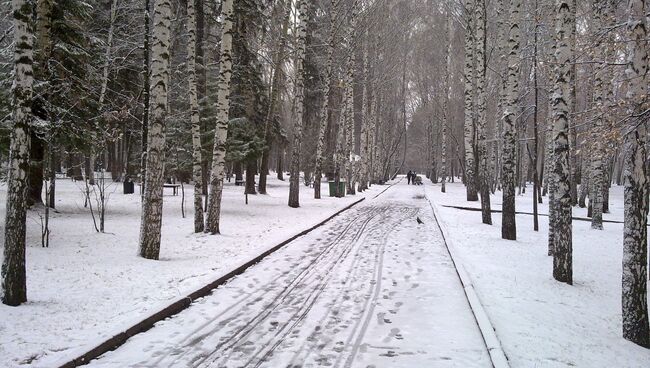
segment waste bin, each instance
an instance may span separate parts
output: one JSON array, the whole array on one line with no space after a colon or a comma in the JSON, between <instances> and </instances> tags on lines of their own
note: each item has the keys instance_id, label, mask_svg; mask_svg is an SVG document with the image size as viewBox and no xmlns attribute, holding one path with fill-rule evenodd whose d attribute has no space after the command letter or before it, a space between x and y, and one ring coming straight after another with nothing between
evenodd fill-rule
<instances>
[{"instance_id":1,"label":"waste bin","mask_svg":"<svg viewBox=\"0 0 650 368\"><path fill-rule=\"evenodd\" d=\"M129 180L125 180L123 183L123 193L126 194L133 194L134 192L134 182Z\"/></svg>"},{"instance_id":2,"label":"waste bin","mask_svg":"<svg viewBox=\"0 0 650 368\"><path fill-rule=\"evenodd\" d=\"M335 181L330 181L328 182L329 186L329 196L331 197L335 197L336 195L336 188ZM345 196L346 192L346 182L344 181L340 181L339 184L339 191L341 194L341 196Z\"/></svg>"}]
</instances>

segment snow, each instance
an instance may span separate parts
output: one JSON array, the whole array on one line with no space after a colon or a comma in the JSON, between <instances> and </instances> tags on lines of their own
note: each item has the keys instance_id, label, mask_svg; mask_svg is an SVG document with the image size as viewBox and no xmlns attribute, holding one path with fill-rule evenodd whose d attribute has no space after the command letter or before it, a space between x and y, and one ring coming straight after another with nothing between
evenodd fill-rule
<instances>
[{"instance_id":1,"label":"snow","mask_svg":"<svg viewBox=\"0 0 650 368\"><path fill-rule=\"evenodd\" d=\"M621 338L621 291L622 223L604 223L604 231L592 230L589 221L574 221L574 286L559 283L552 279L552 259L546 255L548 217L540 216L540 232L532 232L532 215L517 215L518 241L500 240L500 214L493 213L494 226L481 225L481 214L445 206L480 207L479 202L466 203L464 186L450 182L444 195L438 185L408 186L402 181L376 198L387 186L375 186L363 195L368 199L326 225L287 245L182 313L129 340L124 346L91 363L97 367L231 366L252 363L271 367L303 362L305 367L328 364L350 367L479 367L490 366L488 353L460 281L434 221L430 200L448 237L461 272L466 272L486 314L478 319L490 321L512 367L648 367L650 352ZM28 303L19 307L0 306L0 367L34 366L45 367L75 354L214 279L362 197L311 199L312 190L301 186L301 209L287 207L288 183L270 178L269 196L249 196L250 205L244 205L243 187L225 186L222 236L192 234L191 187L186 187L186 219L180 218L180 197L165 193L161 261L148 261L136 256L140 207L139 195L121 195L121 188L113 187L108 207L107 234L97 234L83 202L81 184L63 180L57 182L57 213L53 213L51 248L40 248L40 221L36 210L28 212ZM623 221L622 187L612 187L608 220ZM517 197L517 211L533 212L530 192ZM4 212L6 187L0 187L0 213ZM492 196L492 209L501 210L501 195ZM586 217L586 209L575 209L573 217ZM542 204L539 213L547 213L547 203ZM425 223L418 226L416 215Z\"/></svg>"},{"instance_id":2,"label":"snow","mask_svg":"<svg viewBox=\"0 0 650 368\"><path fill-rule=\"evenodd\" d=\"M252 366L268 367L323 366L352 367L491 367L489 356L450 258L435 223L431 209L424 198L424 188L399 183L375 199L371 199L336 218L328 224L294 241L173 318L160 322L152 329L131 339L122 347L92 362L89 367L229 367ZM417 224L418 216L425 224Z\"/></svg>"},{"instance_id":3,"label":"snow","mask_svg":"<svg viewBox=\"0 0 650 368\"><path fill-rule=\"evenodd\" d=\"M540 217L540 232L533 232L532 215L517 215L518 241L502 241L500 234L501 216L497 213L493 214L494 226L482 225L480 213L444 207L449 205L479 208L481 204L465 202L465 188L459 183L447 184L447 194L440 193L440 186L427 184L427 196L435 205L464 266L469 273L479 297L494 327L512 367L647 367L650 360L650 351L621 338L621 296L622 224L604 223L604 231L592 230L588 221L573 221L574 286L558 283L552 277L552 258L547 256L547 239L548 217ZM622 187L612 187L609 214L604 214L604 220L623 221ZM532 198L529 193L517 197L517 211L532 212ZM501 193L492 196L492 209L501 210ZM574 217L586 217L586 209L574 209ZM540 213L549 213L545 204L540 207Z\"/></svg>"},{"instance_id":4,"label":"snow","mask_svg":"<svg viewBox=\"0 0 650 368\"><path fill-rule=\"evenodd\" d=\"M108 188L111 194L107 207L106 234L96 233L88 210L84 208L82 182L75 183L67 179L57 181L57 213L51 213L51 240L49 249L40 247L40 221L37 210L28 212L27 266L28 302L20 307L8 307L0 304L0 367L13 367L28 363L40 367L61 357L69 357L126 327L184 295L204 285L284 240L320 222L361 197L377 195L384 187L376 186L364 194L339 199L326 197L318 201L313 199L313 189L301 186L301 209L291 209L287 206L288 183L269 177L269 195L249 196L249 205L244 204L243 188L227 183L224 191L221 235L193 234L192 187L185 185L186 219L181 218L181 196L172 196L169 189L165 189L161 261L148 261L137 256L137 249L141 207L139 195L122 195L120 183ZM0 190L0 213L4 213L6 190L4 185Z\"/></svg>"}]
</instances>

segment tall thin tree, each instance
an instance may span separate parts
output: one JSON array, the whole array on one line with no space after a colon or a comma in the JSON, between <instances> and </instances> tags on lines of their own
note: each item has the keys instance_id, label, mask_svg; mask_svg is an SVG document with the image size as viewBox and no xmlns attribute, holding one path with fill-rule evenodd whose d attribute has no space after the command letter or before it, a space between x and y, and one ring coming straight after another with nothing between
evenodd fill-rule
<instances>
[{"instance_id":1,"label":"tall thin tree","mask_svg":"<svg viewBox=\"0 0 650 368\"><path fill-rule=\"evenodd\" d=\"M222 5L222 20L219 72L217 86L216 117L210 181L210 187L208 199L207 215L205 231L212 234L218 234L220 230L221 201L225 174L225 165L226 143L228 131L232 69L232 42L234 19L233 0L223 0Z\"/></svg>"},{"instance_id":2,"label":"tall thin tree","mask_svg":"<svg viewBox=\"0 0 650 368\"><path fill-rule=\"evenodd\" d=\"M520 55L521 31L519 23L520 17L521 0L511 0L509 13L510 17L510 24L507 39L508 46L507 67L507 73L505 89L505 95L503 125L502 179L503 196L502 215L502 239L515 240L517 236L516 230L515 207L515 178L516 156L516 127L519 93Z\"/></svg>"},{"instance_id":3,"label":"tall thin tree","mask_svg":"<svg viewBox=\"0 0 650 368\"><path fill-rule=\"evenodd\" d=\"M307 24L309 16L309 6L307 0L299 0L298 4L299 18L299 23L297 33L296 58L295 67L295 89L293 137L292 153L290 171L291 175L290 180L290 189L288 205L293 208L299 207L300 167L300 153L303 133L304 89L304 63L306 52Z\"/></svg>"},{"instance_id":4,"label":"tall thin tree","mask_svg":"<svg viewBox=\"0 0 650 368\"><path fill-rule=\"evenodd\" d=\"M27 301L25 260L26 240L27 176L29 164L29 150L30 146L29 127L33 118L31 108L33 92L33 31L31 27L32 3L26 0L12 0L14 32L14 75L13 98L13 126L11 131L10 154L8 170L5 227L4 232L4 254L1 272L1 297L4 304L12 306L17 306Z\"/></svg>"},{"instance_id":5,"label":"tall thin tree","mask_svg":"<svg viewBox=\"0 0 650 368\"><path fill-rule=\"evenodd\" d=\"M465 41L465 67L464 71L465 97L464 143L465 161L465 178L467 201L478 201L477 185L476 181L475 142L475 131L474 100L475 76L475 31L474 27L475 23L475 0L465 0L465 14L466 18Z\"/></svg>"},{"instance_id":6,"label":"tall thin tree","mask_svg":"<svg viewBox=\"0 0 650 368\"><path fill-rule=\"evenodd\" d=\"M555 8L555 32L556 38L554 91L552 99L553 115L553 140L554 144L553 155L553 173L555 189L556 208L554 213L556 217L548 220L554 223L553 276L558 281L572 284L573 280L572 261L572 201L570 183L570 170L569 163L570 159L569 140L571 85L573 66L573 50L571 46L571 28L575 24L572 18L575 14L572 9L572 0L557 0Z\"/></svg>"},{"instance_id":7,"label":"tall thin tree","mask_svg":"<svg viewBox=\"0 0 650 368\"><path fill-rule=\"evenodd\" d=\"M623 338L650 349L650 326L647 300L648 296L647 282L648 278L648 238L647 223L650 191L647 168L648 107L650 102L648 98L648 87L650 80L647 20L644 10L646 5L644 0L628 0L629 17L627 26L628 52L627 67L626 71L628 87L627 97L631 122L625 141L624 194L624 231L623 254L622 297Z\"/></svg>"},{"instance_id":8,"label":"tall thin tree","mask_svg":"<svg viewBox=\"0 0 650 368\"><path fill-rule=\"evenodd\" d=\"M489 171L488 169L487 154L486 127L487 117L487 92L486 94L487 80L486 76L487 72L486 38L487 34L486 30L487 22L486 5L485 0L477 0L476 9L476 44L476 60L477 76L476 80L477 116L476 133L478 149L478 188L480 193L482 214L482 223L492 225L490 198Z\"/></svg>"},{"instance_id":9,"label":"tall thin tree","mask_svg":"<svg viewBox=\"0 0 650 368\"><path fill-rule=\"evenodd\" d=\"M171 19L171 2L167 0L155 0L154 5L153 29L150 96L152 100L152 112L148 130L148 140L146 170L146 187L143 195L140 234L140 256L149 259L158 260L160 251L162 219L165 149L165 130L168 102L169 64L170 56L169 52Z\"/></svg>"},{"instance_id":10,"label":"tall thin tree","mask_svg":"<svg viewBox=\"0 0 650 368\"><path fill-rule=\"evenodd\" d=\"M323 97L319 118L319 130L315 158L314 181L314 199L321 199L321 186L323 159L324 161L323 153L325 146L326 133L329 117L329 103L332 86L332 74L334 59L335 26L334 21L335 16L334 14L338 1L332 0L330 4L329 24L327 50L327 56L323 84L324 88Z\"/></svg>"},{"instance_id":11,"label":"tall thin tree","mask_svg":"<svg viewBox=\"0 0 650 368\"><path fill-rule=\"evenodd\" d=\"M192 175L194 183L194 231L197 233L204 231L203 202L202 193L203 189L202 170L202 153L201 136L200 113L197 88L196 69L196 56L197 46L196 39L197 27L195 11L195 0L187 0L187 29L188 33L187 52L188 85L190 108L190 120L191 124L193 156Z\"/></svg>"}]
</instances>

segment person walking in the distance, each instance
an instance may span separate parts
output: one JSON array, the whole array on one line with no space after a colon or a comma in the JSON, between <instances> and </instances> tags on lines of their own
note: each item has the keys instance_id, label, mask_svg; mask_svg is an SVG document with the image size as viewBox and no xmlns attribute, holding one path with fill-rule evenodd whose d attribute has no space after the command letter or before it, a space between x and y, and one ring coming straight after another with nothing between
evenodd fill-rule
<instances>
[{"instance_id":1,"label":"person walking in the distance","mask_svg":"<svg viewBox=\"0 0 650 368\"><path fill-rule=\"evenodd\" d=\"M410 169L407 174L407 183L410 185L413 178L413 173Z\"/></svg>"}]
</instances>

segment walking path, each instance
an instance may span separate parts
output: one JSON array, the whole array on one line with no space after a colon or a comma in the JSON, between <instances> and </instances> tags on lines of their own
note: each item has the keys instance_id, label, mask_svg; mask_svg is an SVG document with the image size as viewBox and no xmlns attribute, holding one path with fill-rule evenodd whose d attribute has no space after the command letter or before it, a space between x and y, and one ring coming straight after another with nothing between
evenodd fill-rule
<instances>
[{"instance_id":1,"label":"walking path","mask_svg":"<svg viewBox=\"0 0 650 368\"><path fill-rule=\"evenodd\" d=\"M319 366L352 367L490 367L489 356L424 194L423 188L400 183L382 195L334 219L327 225L289 244L177 316L162 322L148 332L135 336L119 349L91 362L92 367L306 367Z\"/></svg>"}]
</instances>

